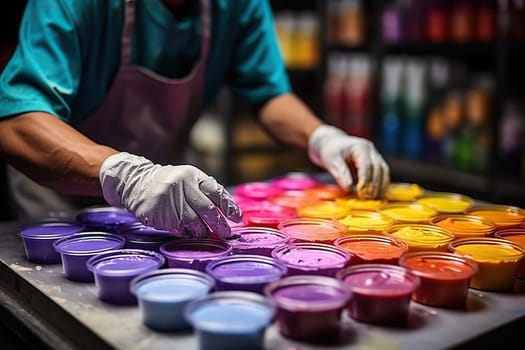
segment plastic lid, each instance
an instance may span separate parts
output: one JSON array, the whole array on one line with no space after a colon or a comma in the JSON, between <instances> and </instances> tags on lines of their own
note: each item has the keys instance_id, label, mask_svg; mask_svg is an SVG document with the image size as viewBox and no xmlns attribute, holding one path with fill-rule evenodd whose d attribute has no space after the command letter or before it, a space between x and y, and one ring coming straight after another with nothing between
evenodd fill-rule
<instances>
[{"instance_id":1,"label":"plastic lid","mask_svg":"<svg viewBox=\"0 0 525 350\"><path fill-rule=\"evenodd\" d=\"M294 190L287 190L273 196L268 199L271 202L275 204L281 205L286 207L297 208L301 206L313 204L322 201L316 195L306 191Z\"/></svg>"},{"instance_id":2,"label":"plastic lid","mask_svg":"<svg viewBox=\"0 0 525 350\"><path fill-rule=\"evenodd\" d=\"M203 272L191 269L175 268L166 268L145 273L138 276L133 279L130 284L130 292L135 294L139 299L162 302L173 302L191 300L205 296L212 290L215 284L213 278Z\"/></svg>"},{"instance_id":3,"label":"plastic lid","mask_svg":"<svg viewBox=\"0 0 525 350\"><path fill-rule=\"evenodd\" d=\"M85 232L81 233L77 233L67 237L62 238L54 242L53 246L57 252L69 255L91 255L95 253L99 253L105 251L119 249L125 247L125 239L121 236L114 234L103 232Z\"/></svg>"},{"instance_id":4,"label":"plastic lid","mask_svg":"<svg viewBox=\"0 0 525 350\"><path fill-rule=\"evenodd\" d=\"M518 228L516 229L506 229L497 231L494 233L494 237L497 238L505 239L513 242L519 245L523 248L525 248L525 229L523 228Z\"/></svg>"},{"instance_id":5,"label":"plastic lid","mask_svg":"<svg viewBox=\"0 0 525 350\"><path fill-rule=\"evenodd\" d=\"M280 278L287 273L287 267L281 262L273 258L256 255L240 254L226 257L215 260L206 266L206 272L217 280L224 283L237 284L255 284L268 283Z\"/></svg>"},{"instance_id":6,"label":"plastic lid","mask_svg":"<svg viewBox=\"0 0 525 350\"><path fill-rule=\"evenodd\" d=\"M298 172L292 172L280 177L275 178L271 182L273 186L278 188L282 190L304 190L315 186L319 184L319 183L315 178L304 173Z\"/></svg>"},{"instance_id":7,"label":"plastic lid","mask_svg":"<svg viewBox=\"0 0 525 350\"><path fill-rule=\"evenodd\" d=\"M473 205L474 202L472 198L460 194L443 192L432 192L426 194L417 200L418 203L425 205L435 210L440 213L462 213Z\"/></svg>"},{"instance_id":8,"label":"plastic lid","mask_svg":"<svg viewBox=\"0 0 525 350\"><path fill-rule=\"evenodd\" d=\"M92 208L88 208L83 210L77 214L76 219L87 226L102 227L110 227L123 225L128 224L139 221L132 213L126 210L121 208L111 207L94 207Z\"/></svg>"},{"instance_id":9,"label":"plastic lid","mask_svg":"<svg viewBox=\"0 0 525 350\"><path fill-rule=\"evenodd\" d=\"M250 208L243 210L243 218L248 224L257 225L270 225L277 226L280 221L291 218L295 218L297 214L296 210L292 208L274 204L266 203L258 207Z\"/></svg>"},{"instance_id":10,"label":"plastic lid","mask_svg":"<svg viewBox=\"0 0 525 350\"><path fill-rule=\"evenodd\" d=\"M395 237L402 239L410 246L415 245L425 245L431 247L441 246L450 242L455 238L452 232L441 227L428 224L398 224L388 227L384 232Z\"/></svg>"},{"instance_id":11,"label":"plastic lid","mask_svg":"<svg viewBox=\"0 0 525 350\"><path fill-rule=\"evenodd\" d=\"M499 228L506 227L519 227L525 220L525 210L518 207L513 206L501 205L483 205L479 206L476 206L469 209L466 212L471 215L480 216L485 218L495 223Z\"/></svg>"},{"instance_id":12,"label":"plastic lid","mask_svg":"<svg viewBox=\"0 0 525 350\"><path fill-rule=\"evenodd\" d=\"M399 265L408 269L418 276L428 278L443 280L449 280L468 279L478 271L478 266L476 262L466 257L451 253L441 252L415 252L408 253L401 257L399 261Z\"/></svg>"},{"instance_id":13,"label":"plastic lid","mask_svg":"<svg viewBox=\"0 0 525 350\"><path fill-rule=\"evenodd\" d=\"M335 184L320 184L316 186L309 188L304 191L307 196L313 196L318 198L322 200L333 200L337 198L341 198L346 196L349 194Z\"/></svg>"},{"instance_id":14,"label":"plastic lid","mask_svg":"<svg viewBox=\"0 0 525 350\"><path fill-rule=\"evenodd\" d=\"M342 224L346 225L349 231L360 231L375 230L383 230L390 226L394 224L394 220L390 217L375 211L370 211L352 210L349 215L338 220Z\"/></svg>"},{"instance_id":15,"label":"plastic lid","mask_svg":"<svg viewBox=\"0 0 525 350\"><path fill-rule=\"evenodd\" d=\"M218 333L230 334L247 333L256 333L268 326L272 321L275 314L275 308L266 298L254 292L234 291L222 291L212 293L202 299L190 302L185 308L184 314L187 321L197 330Z\"/></svg>"},{"instance_id":16,"label":"plastic lid","mask_svg":"<svg viewBox=\"0 0 525 350\"><path fill-rule=\"evenodd\" d=\"M88 269L97 275L116 277L125 277L132 276L158 269L164 265L165 259L161 254L151 251L136 249L119 249L105 252L96 255L88 259L86 265Z\"/></svg>"},{"instance_id":17,"label":"plastic lid","mask_svg":"<svg viewBox=\"0 0 525 350\"><path fill-rule=\"evenodd\" d=\"M424 194L424 189L417 184L409 183L391 183L387 189L385 196L387 200L392 201L406 201L408 202L413 201Z\"/></svg>"},{"instance_id":18,"label":"plastic lid","mask_svg":"<svg viewBox=\"0 0 525 350\"><path fill-rule=\"evenodd\" d=\"M40 239L50 239L59 238L81 232L85 230L85 226L81 224L71 221L60 221L51 220L47 221L41 221L23 225L19 228L19 232L21 236L25 238Z\"/></svg>"},{"instance_id":19,"label":"plastic lid","mask_svg":"<svg viewBox=\"0 0 525 350\"><path fill-rule=\"evenodd\" d=\"M400 257L408 250L408 245L402 240L394 237L362 234L358 234L354 235L342 237L334 241L334 245L348 251L351 255L355 255L364 260L387 259L396 259Z\"/></svg>"},{"instance_id":20,"label":"plastic lid","mask_svg":"<svg viewBox=\"0 0 525 350\"><path fill-rule=\"evenodd\" d=\"M200 238L192 238L186 239L178 239L166 242L160 248L160 252L167 257L182 260L189 260L189 261L205 259L211 259L230 254L232 249L231 245L227 242L213 239Z\"/></svg>"},{"instance_id":21,"label":"plastic lid","mask_svg":"<svg viewBox=\"0 0 525 350\"><path fill-rule=\"evenodd\" d=\"M391 204L387 205L380 210L381 213L390 217L398 222L407 222L414 223L429 222L427 221L438 213L435 210L431 208L418 203L410 203L408 204Z\"/></svg>"},{"instance_id":22,"label":"plastic lid","mask_svg":"<svg viewBox=\"0 0 525 350\"><path fill-rule=\"evenodd\" d=\"M253 199L265 199L278 194L283 191L275 186L268 182L247 182L249 183L240 184L235 187L235 195L241 196Z\"/></svg>"},{"instance_id":23,"label":"plastic lid","mask_svg":"<svg viewBox=\"0 0 525 350\"><path fill-rule=\"evenodd\" d=\"M277 227L281 231L285 233L292 238L308 241L332 241L342 236L346 231L346 226L334 220L318 218L295 218L281 221Z\"/></svg>"},{"instance_id":24,"label":"plastic lid","mask_svg":"<svg viewBox=\"0 0 525 350\"><path fill-rule=\"evenodd\" d=\"M336 274L336 278L343 282L343 284L349 288L351 292L355 292L364 294L381 296L386 295L402 295L411 293L420 285L420 279L403 267L387 264L361 264L343 269Z\"/></svg>"},{"instance_id":25,"label":"plastic lid","mask_svg":"<svg viewBox=\"0 0 525 350\"><path fill-rule=\"evenodd\" d=\"M349 214L350 210L349 208L334 201L323 201L316 203L298 207L297 212L300 217L318 218L333 219L338 219L345 216Z\"/></svg>"},{"instance_id":26,"label":"plastic lid","mask_svg":"<svg viewBox=\"0 0 525 350\"><path fill-rule=\"evenodd\" d=\"M272 252L272 256L286 264L290 268L297 268L303 270L315 271L320 269L335 268L342 268L347 264L350 259L350 254L340 248L328 244L312 243L294 243L275 248Z\"/></svg>"},{"instance_id":27,"label":"plastic lid","mask_svg":"<svg viewBox=\"0 0 525 350\"><path fill-rule=\"evenodd\" d=\"M497 227L496 224L489 220L478 216L457 214L450 214L446 215L438 215L430 219L429 223L438 226L442 227L453 232L456 237L481 236L488 236L492 234Z\"/></svg>"},{"instance_id":28,"label":"plastic lid","mask_svg":"<svg viewBox=\"0 0 525 350\"><path fill-rule=\"evenodd\" d=\"M322 276L290 276L271 283L265 289L265 295L270 298L280 307L288 310L303 311L315 311L340 308L344 307L350 298L351 294L340 281L334 278Z\"/></svg>"},{"instance_id":29,"label":"plastic lid","mask_svg":"<svg viewBox=\"0 0 525 350\"><path fill-rule=\"evenodd\" d=\"M152 227L141 225L143 226L136 226L133 228L124 231L120 233L123 236L129 241L138 242L161 242L165 241L169 239L175 239L176 237L173 233L163 230L159 230Z\"/></svg>"},{"instance_id":30,"label":"plastic lid","mask_svg":"<svg viewBox=\"0 0 525 350\"><path fill-rule=\"evenodd\" d=\"M370 199L346 198L338 198L334 201L342 206L346 206L350 210L377 210L381 208L386 202L382 200Z\"/></svg>"},{"instance_id":31,"label":"plastic lid","mask_svg":"<svg viewBox=\"0 0 525 350\"><path fill-rule=\"evenodd\" d=\"M479 237L475 238L462 238L456 239L449 243L449 250L454 253L467 256L478 262L490 262L513 261L517 261L525 257L525 249L513 242L505 239L486 237Z\"/></svg>"},{"instance_id":32,"label":"plastic lid","mask_svg":"<svg viewBox=\"0 0 525 350\"><path fill-rule=\"evenodd\" d=\"M273 228L267 227L240 227L242 228L232 229L231 237L227 242L235 249L245 249L267 247L274 247L285 244L289 240L289 236L285 233Z\"/></svg>"}]
</instances>

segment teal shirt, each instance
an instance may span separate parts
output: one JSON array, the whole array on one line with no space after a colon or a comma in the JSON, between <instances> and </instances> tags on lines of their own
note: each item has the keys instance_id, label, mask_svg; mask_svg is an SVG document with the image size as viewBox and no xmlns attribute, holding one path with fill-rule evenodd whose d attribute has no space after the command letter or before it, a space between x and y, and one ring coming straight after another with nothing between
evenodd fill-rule
<instances>
[{"instance_id":1,"label":"teal shirt","mask_svg":"<svg viewBox=\"0 0 525 350\"><path fill-rule=\"evenodd\" d=\"M22 20L19 44L0 77L0 117L35 111L46 112L56 116L68 123L74 125L95 111L103 101L111 85L120 64L121 38L124 16L124 0L29 0ZM276 38L271 10L267 0L211 0L211 45L205 73L204 108L211 104L221 86L229 86L237 98L247 104L260 104L273 97L290 91L290 86ZM193 0L191 15L177 20L159 0L137 0L132 44L132 64L140 65L168 78L178 78L187 75L198 58L200 50L200 8L198 0Z\"/></svg>"}]
</instances>

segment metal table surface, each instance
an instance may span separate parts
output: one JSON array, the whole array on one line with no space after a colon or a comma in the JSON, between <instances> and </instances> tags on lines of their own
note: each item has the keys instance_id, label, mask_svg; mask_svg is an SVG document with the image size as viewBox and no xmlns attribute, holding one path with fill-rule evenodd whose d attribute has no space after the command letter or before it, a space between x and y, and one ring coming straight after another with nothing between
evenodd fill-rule
<instances>
[{"instance_id":1,"label":"metal table surface","mask_svg":"<svg viewBox=\"0 0 525 350\"><path fill-rule=\"evenodd\" d=\"M144 326L138 306L114 306L98 300L94 283L80 283L67 280L63 274L61 264L49 265L37 265L26 260L22 240L17 234L18 222L0 223L0 308L4 315L9 315L31 332L31 336L54 349L179 349L190 350L199 348L197 337L190 331L182 333L162 333L151 330ZM291 341L280 336L275 324L271 325L265 334L265 349L423 349L470 348L469 344L508 344L523 337L517 330L525 325L525 295L494 293L470 290L467 308L463 310L449 310L428 307L412 302L409 326L402 328L382 327L356 322L344 315L342 323L347 331L347 336L341 343L333 345L314 344Z\"/></svg>"}]
</instances>

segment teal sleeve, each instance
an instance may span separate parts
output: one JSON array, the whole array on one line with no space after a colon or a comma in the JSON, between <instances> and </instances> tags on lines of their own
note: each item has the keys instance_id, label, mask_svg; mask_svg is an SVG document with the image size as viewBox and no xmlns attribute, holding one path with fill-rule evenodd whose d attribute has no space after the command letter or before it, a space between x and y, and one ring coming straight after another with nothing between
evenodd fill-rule
<instances>
[{"instance_id":1,"label":"teal sleeve","mask_svg":"<svg viewBox=\"0 0 525 350\"><path fill-rule=\"evenodd\" d=\"M254 104L262 103L273 97L290 91L290 85L276 36L271 8L266 0L254 0L239 2L238 26L235 48L227 75L227 82L236 97L247 103Z\"/></svg>"}]
</instances>

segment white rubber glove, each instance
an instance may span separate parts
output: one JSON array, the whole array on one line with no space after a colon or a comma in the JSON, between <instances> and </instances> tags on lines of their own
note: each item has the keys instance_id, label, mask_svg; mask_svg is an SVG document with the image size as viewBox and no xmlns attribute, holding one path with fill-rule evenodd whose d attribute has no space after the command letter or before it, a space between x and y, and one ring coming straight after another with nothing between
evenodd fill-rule
<instances>
[{"instance_id":1,"label":"white rubber glove","mask_svg":"<svg viewBox=\"0 0 525 350\"><path fill-rule=\"evenodd\" d=\"M358 197L367 199L382 197L386 190L390 182L390 173L388 165L376 149L373 143L363 138L351 136L345 132L335 127L327 125L322 125L315 130L308 141L308 155L312 162L328 171L335 179L339 186L346 190L351 190L352 186L355 182L352 173L352 168L357 168L357 184L356 189Z\"/></svg>"},{"instance_id":2,"label":"white rubber glove","mask_svg":"<svg viewBox=\"0 0 525 350\"><path fill-rule=\"evenodd\" d=\"M214 178L207 175L197 168L191 165L163 166L154 163L143 157L123 152L108 157L102 165L99 176L105 200L113 206L126 208L145 224L158 229L168 230L179 236L206 237L211 231L222 237L229 237L231 232L225 217L235 222L239 222L242 216L242 212L230 194Z\"/></svg>"}]
</instances>

